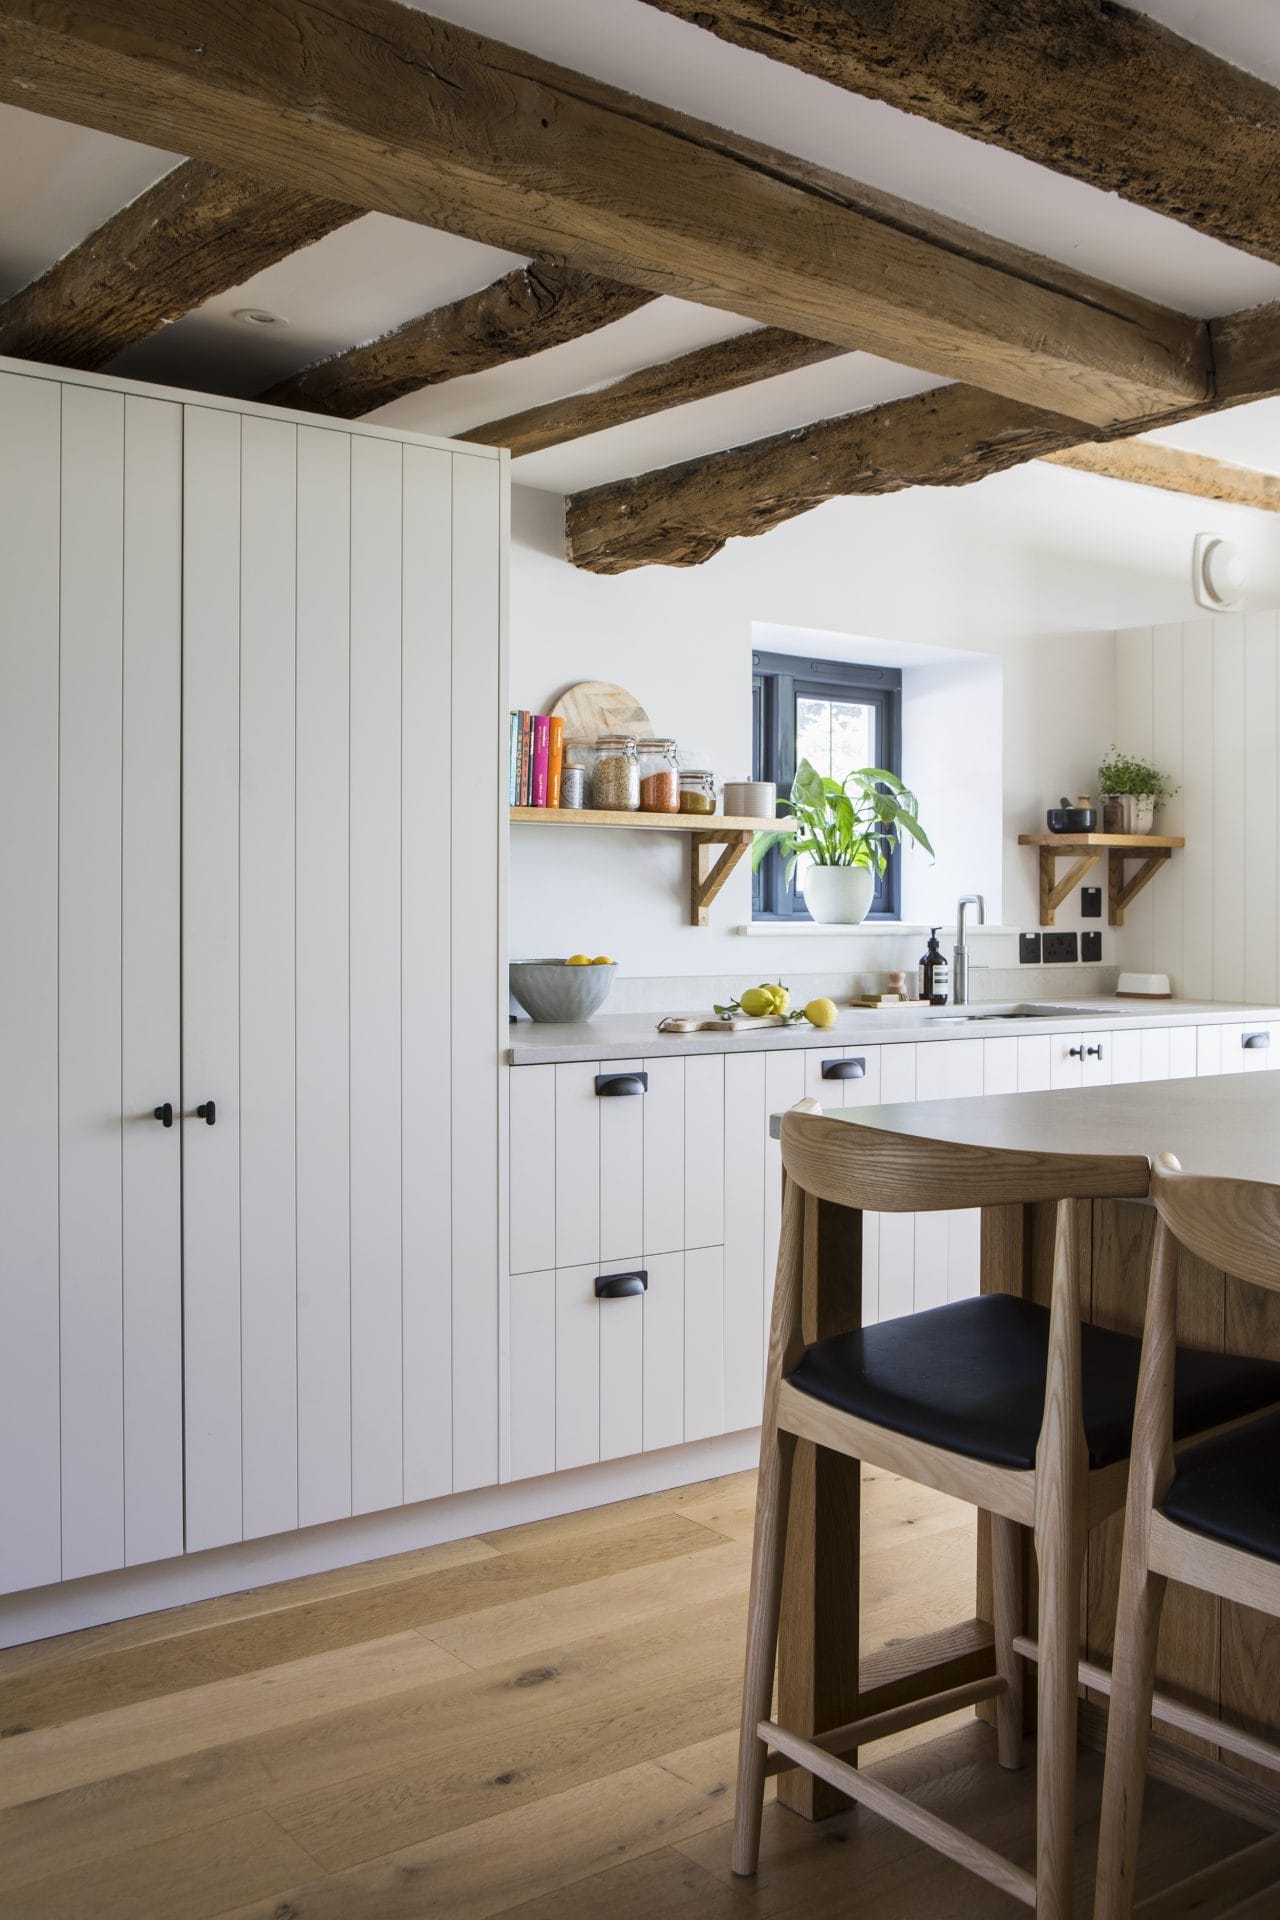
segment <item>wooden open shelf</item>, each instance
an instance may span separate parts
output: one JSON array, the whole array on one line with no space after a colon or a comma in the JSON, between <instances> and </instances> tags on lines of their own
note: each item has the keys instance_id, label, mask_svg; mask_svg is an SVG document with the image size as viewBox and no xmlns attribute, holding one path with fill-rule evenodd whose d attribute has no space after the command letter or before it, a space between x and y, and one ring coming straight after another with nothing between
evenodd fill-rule
<instances>
[{"instance_id":1,"label":"wooden open shelf","mask_svg":"<svg viewBox=\"0 0 1280 1920\"><path fill-rule=\"evenodd\" d=\"M1106 852L1108 865L1108 924L1122 927L1126 908L1171 857L1173 851L1186 845L1183 837L1148 834L1118 834L1096 833L1060 834L1019 835L1019 844L1039 849L1039 924L1046 927L1054 926L1056 910ZM1060 881L1057 877L1057 862L1060 857L1071 857L1074 863ZM1125 861L1141 858L1143 865L1126 880Z\"/></svg>"},{"instance_id":2,"label":"wooden open shelf","mask_svg":"<svg viewBox=\"0 0 1280 1920\"><path fill-rule=\"evenodd\" d=\"M750 848L755 833L769 831L774 823L756 817L719 815L667 814L586 809L563 810L519 806L508 809L512 823L675 832L691 842L690 871L690 924L695 927L709 926L709 909L728 877Z\"/></svg>"}]
</instances>

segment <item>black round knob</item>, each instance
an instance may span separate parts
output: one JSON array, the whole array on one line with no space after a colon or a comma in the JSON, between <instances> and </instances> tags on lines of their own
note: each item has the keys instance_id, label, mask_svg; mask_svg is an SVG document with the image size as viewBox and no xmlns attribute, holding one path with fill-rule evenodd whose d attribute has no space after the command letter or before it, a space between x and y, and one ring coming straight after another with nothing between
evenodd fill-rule
<instances>
[{"instance_id":1,"label":"black round knob","mask_svg":"<svg viewBox=\"0 0 1280 1920\"><path fill-rule=\"evenodd\" d=\"M1101 1043L1097 1045L1088 1047L1085 1050L1086 1057L1094 1057L1100 1060L1103 1058L1103 1047Z\"/></svg>"},{"instance_id":2,"label":"black round knob","mask_svg":"<svg viewBox=\"0 0 1280 1920\"><path fill-rule=\"evenodd\" d=\"M197 1106L196 1111L197 1117L204 1119L209 1128L214 1126L216 1121L216 1108L214 1100L210 1100Z\"/></svg>"},{"instance_id":3,"label":"black round knob","mask_svg":"<svg viewBox=\"0 0 1280 1920\"><path fill-rule=\"evenodd\" d=\"M1083 1058L1084 1054L1084 1049L1079 1046L1074 1046L1068 1049L1069 1057L1079 1058Z\"/></svg>"},{"instance_id":4,"label":"black round knob","mask_svg":"<svg viewBox=\"0 0 1280 1920\"><path fill-rule=\"evenodd\" d=\"M160 1122L166 1128L171 1128L173 1124L173 1108L171 1102L167 1101L154 1109L154 1118Z\"/></svg>"}]
</instances>

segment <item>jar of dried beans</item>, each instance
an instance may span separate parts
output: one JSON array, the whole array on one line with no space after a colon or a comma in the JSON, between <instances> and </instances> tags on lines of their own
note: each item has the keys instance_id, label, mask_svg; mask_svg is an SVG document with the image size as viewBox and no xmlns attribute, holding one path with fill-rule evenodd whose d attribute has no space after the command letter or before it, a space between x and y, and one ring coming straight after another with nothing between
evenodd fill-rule
<instances>
[{"instance_id":1,"label":"jar of dried beans","mask_svg":"<svg viewBox=\"0 0 1280 1920\"><path fill-rule=\"evenodd\" d=\"M640 784L640 807L642 811L656 813L677 813L680 805L680 779L675 740L656 738L639 743Z\"/></svg>"},{"instance_id":2,"label":"jar of dried beans","mask_svg":"<svg viewBox=\"0 0 1280 1920\"><path fill-rule=\"evenodd\" d=\"M595 810L621 811L637 811L640 806L640 774L636 739L631 736L601 736L596 742L592 779L592 805Z\"/></svg>"}]
</instances>

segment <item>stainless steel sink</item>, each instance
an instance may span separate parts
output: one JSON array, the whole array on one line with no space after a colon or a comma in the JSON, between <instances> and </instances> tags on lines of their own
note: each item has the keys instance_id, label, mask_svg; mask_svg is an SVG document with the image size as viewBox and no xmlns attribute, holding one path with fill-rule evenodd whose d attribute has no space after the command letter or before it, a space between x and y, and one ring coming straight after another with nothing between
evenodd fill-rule
<instances>
[{"instance_id":1,"label":"stainless steel sink","mask_svg":"<svg viewBox=\"0 0 1280 1920\"><path fill-rule=\"evenodd\" d=\"M1024 1003L1012 1008L977 1010L967 1009L926 1017L926 1023L963 1023L1044 1019L1071 1020L1082 1018L1080 1009L1039 1003Z\"/></svg>"}]
</instances>

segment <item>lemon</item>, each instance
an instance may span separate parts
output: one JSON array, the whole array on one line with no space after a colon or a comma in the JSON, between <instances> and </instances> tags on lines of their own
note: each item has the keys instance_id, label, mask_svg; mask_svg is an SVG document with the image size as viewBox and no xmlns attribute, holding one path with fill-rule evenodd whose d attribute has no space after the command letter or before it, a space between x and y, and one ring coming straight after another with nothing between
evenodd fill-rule
<instances>
[{"instance_id":1,"label":"lemon","mask_svg":"<svg viewBox=\"0 0 1280 1920\"><path fill-rule=\"evenodd\" d=\"M789 991L781 985L775 985L770 989L772 996L774 1013L780 1015L787 1013L790 1006L790 998Z\"/></svg>"},{"instance_id":2,"label":"lemon","mask_svg":"<svg viewBox=\"0 0 1280 1920\"><path fill-rule=\"evenodd\" d=\"M612 957L605 955L596 955L590 964L598 966L603 965L612 965L616 964Z\"/></svg>"},{"instance_id":3,"label":"lemon","mask_svg":"<svg viewBox=\"0 0 1280 1920\"><path fill-rule=\"evenodd\" d=\"M592 964L590 956L582 953L578 953L569 957L564 963L568 966L584 966Z\"/></svg>"},{"instance_id":4,"label":"lemon","mask_svg":"<svg viewBox=\"0 0 1280 1920\"><path fill-rule=\"evenodd\" d=\"M837 1018L837 1009L835 1003L828 998L822 997L810 1001L803 1009L806 1019L816 1028L825 1029L833 1026Z\"/></svg>"},{"instance_id":5,"label":"lemon","mask_svg":"<svg viewBox=\"0 0 1280 1920\"><path fill-rule=\"evenodd\" d=\"M772 990L766 985L745 990L741 995L739 1003L743 1012L752 1017L759 1017L771 1014L775 1010Z\"/></svg>"}]
</instances>

